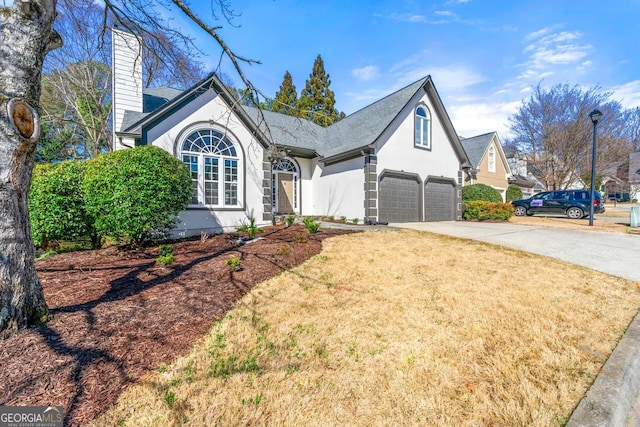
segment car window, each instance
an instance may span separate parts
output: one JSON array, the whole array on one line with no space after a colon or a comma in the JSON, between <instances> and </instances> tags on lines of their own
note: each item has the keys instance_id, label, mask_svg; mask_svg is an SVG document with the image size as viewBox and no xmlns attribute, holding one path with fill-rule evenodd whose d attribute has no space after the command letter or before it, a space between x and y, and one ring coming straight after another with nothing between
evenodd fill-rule
<instances>
[{"instance_id":1,"label":"car window","mask_svg":"<svg viewBox=\"0 0 640 427\"><path fill-rule=\"evenodd\" d=\"M549 200L552 198L553 194L552 192L543 192L545 193L540 193L537 195L533 197L533 199L538 200Z\"/></svg>"},{"instance_id":2,"label":"car window","mask_svg":"<svg viewBox=\"0 0 640 427\"><path fill-rule=\"evenodd\" d=\"M590 199L589 194L588 192L584 191L576 191L575 194L574 199L579 200L588 200Z\"/></svg>"},{"instance_id":3,"label":"car window","mask_svg":"<svg viewBox=\"0 0 640 427\"><path fill-rule=\"evenodd\" d=\"M569 193L565 191L556 191L554 192L553 193L553 199L556 200L569 200Z\"/></svg>"}]
</instances>

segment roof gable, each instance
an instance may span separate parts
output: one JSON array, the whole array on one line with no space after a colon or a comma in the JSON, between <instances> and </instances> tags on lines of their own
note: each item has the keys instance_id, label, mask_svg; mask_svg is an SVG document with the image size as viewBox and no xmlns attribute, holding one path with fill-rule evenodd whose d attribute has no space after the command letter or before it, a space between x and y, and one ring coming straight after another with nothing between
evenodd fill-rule
<instances>
[{"instance_id":1,"label":"roof gable","mask_svg":"<svg viewBox=\"0 0 640 427\"><path fill-rule=\"evenodd\" d=\"M498 155L507 173L510 174L511 170L510 166L496 132L490 132L488 133L469 138L460 138L460 141L474 169L478 169L491 144L495 141L495 145L497 148Z\"/></svg>"},{"instance_id":2,"label":"roof gable","mask_svg":"<svg viewBox=\"0 0 640 427\"><path fill-rule=\"evenodd\" d=\"M267 139L263 133L259 130L255 123L249 116L245 110L239 107L239 102L219 79L215 73L211 73L201 81L161 105L150 113L140 114L128 114L127 121L130 124L125 128L123 125L121 133L125 133L142 135L142 143L146 144L146 134L147 130L202 94L211 89L224 100L231 110L235 112L244 124L258 139L263 146L267 146ZM134 118L138 120L133 122Z\"/></svg>"},{"instance_id":3,"label":"roof gable","mask_svg":"<svg viewBox=\"0 0 640 427\"><path fill-rule=\"evenodd\" d=\"M142 135L142 143L145 143L146 130L209 89L213 89L240 118L253 134L257 135L264 147L268 146L268 141L273 141L295 155L310 157L320 156L325 159L338 157L342 154L356 151L367 147L375 143L393 123L416 95L422 91L429 97L459 160L466 167L468 159L433 83L429 75L363 108L326 128L320 126L308 120L241 105L217 77L215 73L210 73L205 79L188 89L176 95L174 88L169 92L157 89L149 94L154 97L168 99L154 110L148 113L138 113L126 112L121 133Z\"/></svg>"},{"instance_id":4,"label":"roof gable","mask_svg":"<svg viewBox=\"0 0 640 427\"><path fill-rule=\"evenodd\" d=\"M423 86L430 77L425 77L373 103L335 123L327 128L327 139L323 147L323 156L328 157L359 148L372 144L378 139L397 117L411 99Z\"/></svg>"}]
</instances>

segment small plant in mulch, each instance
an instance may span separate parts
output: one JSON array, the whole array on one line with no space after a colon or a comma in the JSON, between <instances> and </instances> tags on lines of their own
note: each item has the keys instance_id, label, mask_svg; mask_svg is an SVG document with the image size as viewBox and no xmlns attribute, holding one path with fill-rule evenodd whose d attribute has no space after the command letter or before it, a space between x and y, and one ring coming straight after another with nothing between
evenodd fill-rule
<instances>
[{"instance_id":1,"label":"small plant in mulch","mask_svg":"<svg viewBox=\"0 0 640 427\"><path fill-rule=\"evenodd\" d=\"M235 256L234 256L226 261L226 265L233 271L241 271L242 269L241 264L242 266L242 260L239 258Z\"/></svg>"},{"instance_id":2,"label":"small plant in mulch","mask_svg":"<svg viewBox=\"0 0 640 427\"><path fill-rule=\"evenodd\" d=\"M291 249L290 245L286 244L284 244L276 248L276 254L281 255L288 255L291 253Z\"/></svg>"},{"instance_id":3,"label":"small plant in mulch","mask_svg":"<svg viewBox=\"0 0 640 427\"><path fill-rule=\"evenodd\" d=\"M335 219L334 215L329 215L328 217L327 215L327 219L329 222L333 222Z\"/></svg>"},{"instance_id":4,"label":"small plant in mulch","mask_svg":"<svg viewBox=\"0 0 640 427\"><path fill-rule=\"evenodd\" d=\"M287 227L291 227L295 222L296 218L295 215L292 215L285 217L285 224Z\"/></svg>"},{"instance_id":5,"label":"small plant in mulch","mask_svg":"<svg viewBox=\"0 0 640 427\"><path fill-rule=\"evenodd\" d=\"M297 244L306 243L308 242L307 236L306 236L302 234L298 234L293 237L293 242Z\"/></svg>"},{"instance_id":6,"label":"small plant in mulch","mask_svg":"<svg viewBox=\"0 0 640 427\"><path fill-rule=\"evenodd\" d=\"M256 225L256 218L252 215L247 215L248 221L242 223L236 230L242 232L246 232L248 237L253 240L258 234L263 232L264 230Z\"/></svg>"},{"instance_id":7,"label":"small plant in mulch","mask_svg":"<svg viewBox=\"0 0 640 427\"><path fill-rule=\"evenodd\" d=\"M353 224L358 224L359 220L359 218L355 217L357 218L353 218L352 221Z\"/></svg>"},{"instance_id":8,"label":"small plant in mulch","mask_svg":"<svg viewBox=\"0 0 640 427\"><path fill-rule=\"evenodd\" d=\"M316 221L315 221L313 217L307 217L303 219L303 223L306 229L309 234L314 234L319 232L320 227L321 223Z\"/></svg>"},{"instance_id":9,"label":"small plant in mulch","mask_svg":"<svg viewBox=\"0 0 640 427\"><path fill-rule=\"evenodd\" d=\"M340 216L340 222L344 222L342 223L346 222L347 218L346 216Z\"/></svg>"},{"instance_id":10,"label":"small plant in mulch","mask_svg":"<svg viewBox=\"0 0 640 427\"><path fill-rule=\"evenodd\" d=\"M157 263L163 266L171 265L175 260L173 253L174 247L169 244L160 244L159 249L160 253L156 260Z\"/></svg>"}]
</instances>

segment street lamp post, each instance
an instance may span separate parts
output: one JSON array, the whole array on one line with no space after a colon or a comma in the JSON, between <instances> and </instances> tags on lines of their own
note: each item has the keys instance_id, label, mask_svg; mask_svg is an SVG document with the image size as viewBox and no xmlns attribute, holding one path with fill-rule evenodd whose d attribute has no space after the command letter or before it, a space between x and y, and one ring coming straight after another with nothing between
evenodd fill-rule
<instances>
[{"instance_id":1,"label":"street lamp post","mask_svg":"<svg viewBox=\"0 0 640 427\"><path fill-rule=\"evenodd\" d=\"M596 158L597 134L597 126L598 122L602 116L602 113L598 109L594 109L589 115L590 118L593 124L593 138L592 155L591 176L591 180L590 191L591 189L590 202L589 226L593 226L593 225L595 194L594 190L595 182Z\"/></svg>"}]
</instances>

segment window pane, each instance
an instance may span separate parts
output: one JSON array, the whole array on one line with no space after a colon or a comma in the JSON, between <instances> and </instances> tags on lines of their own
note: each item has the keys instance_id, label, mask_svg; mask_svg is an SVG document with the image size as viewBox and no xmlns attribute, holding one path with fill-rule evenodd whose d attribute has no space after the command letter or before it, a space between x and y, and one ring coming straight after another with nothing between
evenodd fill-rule
<instances>
[{"instance_id":1,"label":"window pane","mask_svg":"<svg viewBox=\"0 0 640 427\"><path fill-rule=\"evenodd\" d=\"M205 169L204 173L205 177L205 181L218 181L218 158L205 157Z\"/></svg>"},{"instance_id":2,"label":"window pane","mask_svg":"<svg viewBox=\"0 0 640 427\"><path fill-rule=\"evenodd\" d=\"M415 123L415 144L417 145L421 145L421 140L422 136L421 129L421 120L420 118L416 116Z\"/></svg>"},{"instance_id":3,"label":"window pane","mask_svg":"<svg viewBox=\"0 0 640 427\"><path fill-rule=\"evenodd\" d=\"M204 177L205 199L205 205L217 205L219 202L218 196L219 192L218 187L219 183L218 174L219 176L218 167L218 158L206 157L204 159Z\"/></svg>"},{"instance_id":4,"label":"window pane","mask_svg":"<svg viewBox=\"0 0 640 427\"><path fill-rule=\"evenodd\" d=\"M237 184L235 183L225 183L225 205L237 205Z\"/></svg>"},{"instance_id":5,"label":"window pane","mask_svg":"<svg viewBox=\"0 0 640 427\"><path fill-rule=\"evenodd\" d=\"M205 204L210 205L218 205L218 182L205 182Z\"/></svg>"},{"instance_id":6,"label":"window pane","mask_svg":"<svg viewBox=\"0 0 640 427\"><path fill-rule=\"evenodd\" d=\"M422 136L422 145L426 147L429 147L430 145L428 131L429 127L428 122L426 119L422 119L421 122L422 128L421 126Z\"/></svg>"},{"instance_id":7,"label":"window pane","mask_svg":"<svg viewBox=\"0 0 640 427\"><path fill-rule=\"evenodd\" d=\"M225 189L225 205L237 205L237 191L238 173L237 169L238 162L236 160L224 159L225 169L224 175Z\"/></svg>"},{"instance_id":8,"label":"window pane","mask_svg":"<svg viewBox=\"0 0 640 427\"><path fill-rule=\"evenodd\" d=\"M190 172L191 177L193 186L191 204L198 204L198 157L190 155L183 155L182 160L187 166Z\"/></svg>"}]
</instances>

